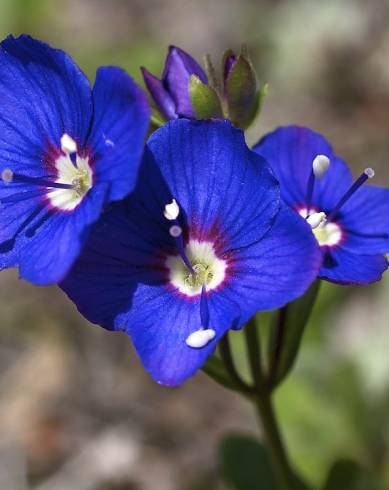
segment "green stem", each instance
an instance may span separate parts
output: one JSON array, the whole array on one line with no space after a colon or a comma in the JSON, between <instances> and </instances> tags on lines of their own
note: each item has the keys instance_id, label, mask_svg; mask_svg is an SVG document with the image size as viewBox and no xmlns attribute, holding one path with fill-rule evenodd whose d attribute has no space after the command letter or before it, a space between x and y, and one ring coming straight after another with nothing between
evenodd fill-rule
<instances>
[{"instance_id":1,"label":"green stem","mask_svg":"<svg viewBox=\"0 0 389 490\"><path fill-rule=\"evenodd\" d=\"M273 407L271 397L271 393L266 383L263 373L261 361L261 353L260 340L255 320L254 318L249 321L245 328L246 343L248 352L251 372L254 380L257 394L254 401L261 424L263 428L265 438L270 454L274 474L280 490L295 490L295 477L288 460L287 455Z\"/></svg>"},{"instance_id":2,"label":"green stem","mask_svg":"<svg viewBox=\"0 0 389 490\"><path fill-rule=\"evenodd\" d=\"M271 357L269 368L268 383L273 387L275 386L280 362L281 355L283 348L285 340L286 318L287 320L288 304L279 310L278 313L277 323L276 323L273 334L275 339L274 341L273 354Z\"/></svg>"},{"instance_id":3,"label":"green stem","mask_svg":"<svg viewBox=\"0 0 389 490\"><path fill-rule=\"evenodd\" d=\"M252 317L247 324L244 329L246 341L246 345L249 356L249 360L251 373L253 378L256 389L261 392L266 391L265 384L265 380L263 375L262 364L262 355L260 345L260 341L258 333L256 324L255 317Z\"/></svg>"},{"instance_id":4,"label":"green stem","mask_svg":"<svg viewBox=\"0 0 389 490\"><path fill-rule=\"evenodd\" d=\"M270 394L268 393L257 396L255 403L261 424L263 428L265 438L270 454L271 461L276 481L278 484L279 490L295 490L295 476L288 460L286 450L283 442L278 424L273 407Z\"/></svg>"},{"instance_id":5,"label":"green stem","mask_svg":"<svg viewBox=\"0 0 389 490\"><path fill-rule=\"evenodd\" d=\"M253 391L252 388L245 383L240 376L235 366L231 350L229 339L228 332L220 339L219 344L220 356L230 376L233 381L239 388L242 392L246 393L250 393Z\"/></svg>"}]
</instances>

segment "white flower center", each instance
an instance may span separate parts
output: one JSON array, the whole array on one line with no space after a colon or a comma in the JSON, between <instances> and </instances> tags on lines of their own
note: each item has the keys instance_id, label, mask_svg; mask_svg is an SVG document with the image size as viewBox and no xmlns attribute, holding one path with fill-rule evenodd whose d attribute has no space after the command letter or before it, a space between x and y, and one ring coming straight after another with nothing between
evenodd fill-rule
<instances>
[{"instance_id":1,"label":"white flower center","mask_svg":"<svg viewBox=\"0 0 389 490\"><path fill-rule=\"evenodd\" d=\"M65 189L54 189L48 193L47 197L49 198L51 204L55 207L62 210L70 211L76 208L81 202L85 195L93 185L92 170L89 164L89 157L83 158L77 155L75 157L75 165L72 161L70 154L66 153L58 158L55 163L58 174L58 179L54 182L68 184L73 188Z\"/></svg>"},{"instance_id":2,"label":"white flower center","mask_svg":"<svg viewBox=\"0 0 389 490\"><path fill-rule=\"evenodd\" d=\"M169 278L172 285L182 293L188 296L193 296L200 295L204 284L207 291L217 288L224 280L227 267L227 262L217 257L212 242L200 242L196 240L190 240L185 249L185 253L194 271L192 275L179 255L172 256L168 256L165 263L169 271Z\"/></svg>"},{"instance_id":3,"label":"white flower center","mask_svg":"<svg viewBox=\"0 0 389 490\"><path fill-rule=\"evenodd\" d=\"M343 235L341 227L337 224L333 222L327 221L321 215L326 215L321 212L311 212L309 216L306 208L299 210L300 215L307 220L311 227L312 231L320 246L334 246L338 244L341 240Z\"/></svg>"}]
</instances>

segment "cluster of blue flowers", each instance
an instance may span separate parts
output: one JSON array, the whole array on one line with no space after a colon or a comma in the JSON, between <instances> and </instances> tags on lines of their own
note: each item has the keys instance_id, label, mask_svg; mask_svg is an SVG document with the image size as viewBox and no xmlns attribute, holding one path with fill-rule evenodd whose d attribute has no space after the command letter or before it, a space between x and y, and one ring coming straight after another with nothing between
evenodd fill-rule
<instances>
[{"instance_id":1,"label":"cluster of blue flowers","mask_svg":"<svg viewBox=\"0 0 389 490\"><path fill-rule=\"evenodd\" d=\"M151 112L146 95L121 68L112 67L99 68L93 88L83 73L65 53L27 36L3 40L0 53L0 268L18 267L21 277L37 285L59 284L87 319L110 330L123 331L130 336L145 367L157 382L171 386L180 384L197 371L214 350L217 342L229 329L239 329L258 311L279 308L301 296L317 277L342 284L366 284L378 280L389 265L384 255L389 249L389 190L364 184L374 173L368 168L354 182L348 168L322 136L309 129L293 126L281 128L264 137L252 150L246 145L243 132L226 119L195 120L188 85L193 74L207 85L207 77L195 60L178 48L171 47L161 81L144 69L145 83L159 112L169 121L151 134L145 144ZM225 60L227 76L239 60L231 55Z\"/></svg>"}]
</instances>

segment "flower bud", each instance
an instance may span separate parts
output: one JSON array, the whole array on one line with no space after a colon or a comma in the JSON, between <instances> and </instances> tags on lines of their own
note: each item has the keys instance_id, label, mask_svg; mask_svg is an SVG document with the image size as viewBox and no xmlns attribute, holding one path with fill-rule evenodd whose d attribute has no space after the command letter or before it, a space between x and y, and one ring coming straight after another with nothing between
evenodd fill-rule
<instances>
[{"instance_id":1,"label":"flower bud","mask_svg":"<svg viewBox=\"0 0 389 490\"><path fill-rule=\"evenodd\" d=\"M207 76L197 62L188 54L179 48L174 46L170 46L161 80L153 75L144 68L141 68L146 86L152 97L155 103L157 108L166 119L173 119L181 116L182 117L194 118L195 114L192 105L190 93L190 79L193 74L204 84L208 83Z\"/></svg>"},{"instance_id":2,"label":"flower bud","mask_svg":"<svg viewBox=\"0 0 389 490\"><path fill-rule=\"evenodd\" d=\"M228 117L236 126L245 129L251 124L256 116L259 112L263 99L266 94L267 86L265 85L260 91L258 87L256 75L246 50L244 48L238 57L233 51L229 50L223 55L224 94L224 98L226 102Z\"/></svg>"}]
</instances>

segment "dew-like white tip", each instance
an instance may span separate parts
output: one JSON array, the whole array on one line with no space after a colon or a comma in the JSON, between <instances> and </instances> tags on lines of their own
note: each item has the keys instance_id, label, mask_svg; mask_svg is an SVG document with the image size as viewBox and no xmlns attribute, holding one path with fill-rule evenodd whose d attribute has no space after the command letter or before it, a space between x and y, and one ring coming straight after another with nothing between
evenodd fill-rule
<instances>
[{"instance_id":1,"label":"dew-like white tip","mask_svg":"<svg viewBox=\"0 0 389 490\"><path fill-rule=\"evenodd\" d=\"M178 217L180 210L180 209L175 199L173 199L172 202L166 205L164 211L164 215L166 219L170 220L174 220Z\"/></svg>"},{"instance_id":2,"label":"dew-like white tip","mask_svg":"<svg viewBox=\"0 0 389 490\"><path fill-rule=\"evenodd\" d=\"M64 133L61 138L60 143L61 141L61 148L64 153L72 154L73 153L77 152L77 145L75 141L66 133Z\"/></svg>"},{"instance_id":3,"label":"dew-like white tip","mask_svg":"<svg viewBox=\"0 0 389 490\"><path fill-rule=\"evenodd\" d=\"M7 168L3 170L1 174L1 179L2 177L3 182L8 183L12 182L13 178L13 172L11 169Z\"/></svg>"},{"instance_id":4,"label":"dew-like white tip","mask_svg":"<svg viewBox=\"0 0 389 490\"><path fill-rule=\"evenodd\" d=\"M314 229L316 228L326 221L326 214L323 212L317 212L319 213L314 213L308 216L306 220L313 230Z\"/></svg>"},{"instance_id":5,"label":"dew-like white tip","mask_svg":"<svg viewBox=\"0 0 389 490\"><path fill-rule=\"evenodd\" d=\"M216 334L215 330L211 329L201 329L194 332L188 336L186 340L186 344L190 347L195 348L201 348L205 346L214 338Z\"/></svg>"},{"instance_id":6,"label":"dew-like white tip","mask_svg":"<svg viewBox=\"0 0 389 490\"><path fill-rule=\"evenodd\" d=\"M314 159L312 163L313 170L315 177L320 178L325 174L329 167L330 163L330 162L329 158L325 155L319 154Z\"/></svg>"},{"instance_id":7,"label":"dew-like white tip","mask_svg":"<svg viewBox=\"0 0 389 490\"><path fill-rule=\"evenodd\" d=\"M364 174L370 179L374 177L375 173L374 169L370 168L366 168L364 171Z\"/></svg>"},{"instance_id":8,"label":"dew-like white tip","mask_svg":"<svg viewBox=\"0 0 389 490\"><path fill-rule=\"evenodd\" d=\"M177 225L174 225L170 227L169 232L171 236L175 238L179 237L182 233L182 229L181 227Z\"/></svg>"}]
</instances>

